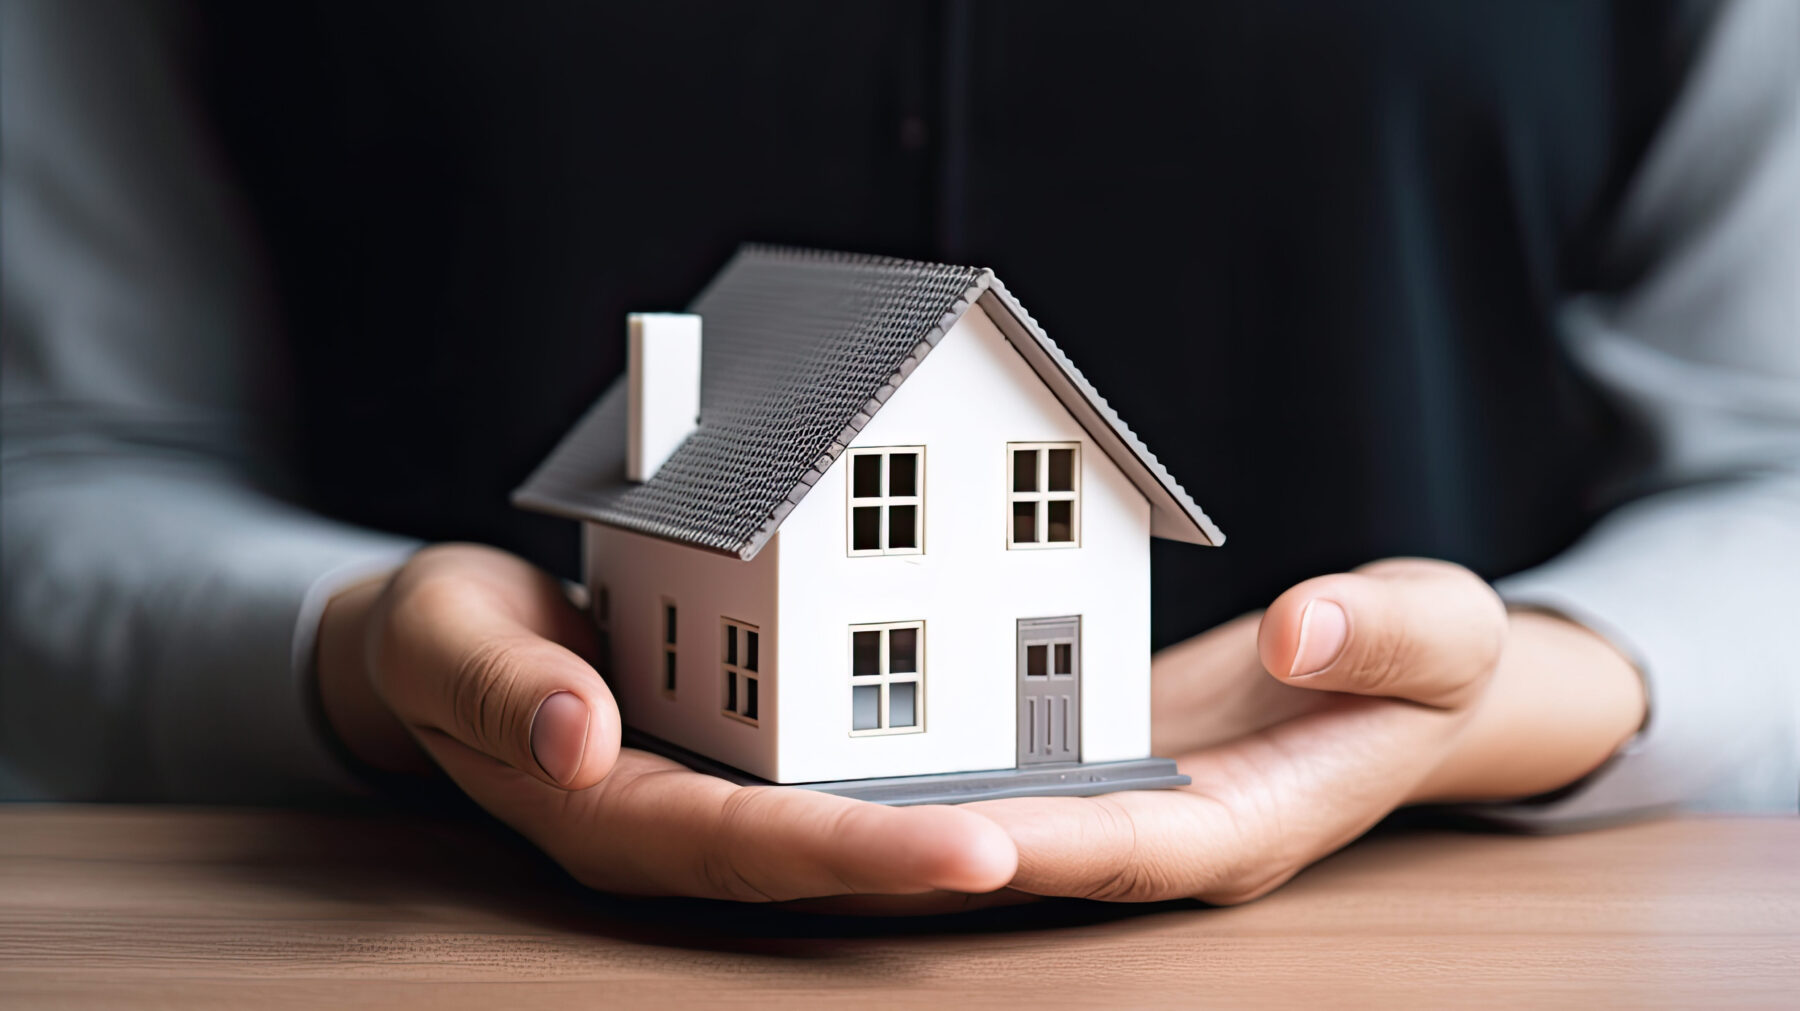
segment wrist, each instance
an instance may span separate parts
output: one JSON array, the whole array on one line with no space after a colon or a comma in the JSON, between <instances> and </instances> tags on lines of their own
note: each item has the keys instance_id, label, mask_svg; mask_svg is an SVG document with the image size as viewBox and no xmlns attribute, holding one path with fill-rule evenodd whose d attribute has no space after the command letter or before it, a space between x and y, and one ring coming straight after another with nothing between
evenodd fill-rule
<instances>
[{"instance_id":1,"label":"wrist","mask_svg":"<svg viewBox=\"0 0 1800 1011\"><path fill-rule=\"evenodd\" d=\"M352 758L370 767L387 772L412 772L429 770L430 762L376 691L368 661L370 630L378 603L392 573L366 579L339 591L328 603L321 617L316 649L316 676L320 705L328 727Z\"/></svg>"},{"instance_id":2,"label":"wrist","mask_svg":"<svg viewBox=\"0 0 1800 1011\"><path fill-rule=\"evenodd\" d=\"M1632 663L1606 640L1573 621L1546 612L1516 611L1510 613L1507 638L1499 661L1481 696L1471 703L1467 721L1437 766L1408 797L1411 803L1519 800L1565 788L1595 771L1641 728L1648 705L1643 679Z\"/></svg>"}]
</instances>

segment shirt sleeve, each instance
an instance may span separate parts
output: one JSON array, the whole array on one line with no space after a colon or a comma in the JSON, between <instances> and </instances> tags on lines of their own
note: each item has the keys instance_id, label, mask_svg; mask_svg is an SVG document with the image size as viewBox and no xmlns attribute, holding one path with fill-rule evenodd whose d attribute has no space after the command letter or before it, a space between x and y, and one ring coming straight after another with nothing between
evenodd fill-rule
<instances>
[{"instance_id":1,"label":"shirt sleeve","mask_svg":"<svg viewBox=\"0 0 1800 1011\"><path fill-rule=\"evenodd\" d=\"M174 69L182 23L159 6L22 0L0 6L0 247L4 349L0 455L0 799L283 800L356 790L312 719L311 643L324 603L339 585L404 559L414 542L328 521L285 502L273 451L281 409L280 342L266 311L266 287L243 212Z\"/></svg>"},{"instance_id":2,"label":"shirt sleeve","mask_svg":"<svg viewBox=\"0 0 1800 1011\"><path fill-rule=\"evenodd\" d=\"M1606 765L1572 789L1540 802L1483 808L1483 814L1524 827L1567 827L1665 807L1794 813L1800 798L1800 454L1800 6L1784 0L1742 0L1721 11L1692 77L1627 193L1612 254L1650 265L1639 282L1617 297L1574 297L1561 314L1570 353L1654 445L1655 460L1636 499L1609 514L1568 552L1540 567L1497 582L1508 602L1556 610L1603 634L1637 663L1648 684L1649 716L1641 732Z\"/></svg>"}]
</instances>

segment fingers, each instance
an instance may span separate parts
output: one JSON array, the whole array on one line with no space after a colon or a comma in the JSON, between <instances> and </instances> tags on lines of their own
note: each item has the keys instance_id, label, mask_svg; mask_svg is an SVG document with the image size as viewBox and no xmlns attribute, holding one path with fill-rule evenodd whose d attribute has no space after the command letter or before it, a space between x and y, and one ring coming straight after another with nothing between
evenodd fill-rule
<instances>
[{"instance_id":1,"label":"fingers","mask_svg":"<svg viewBox=\"0 0 1800 1011\"><path fill-rule=\"evenodd\" d=\"M1402 559L1377 563L1352 572L1312 578L1281 594L1264 615L1258 635L1258 651L1264 667L1279 681L1304 688L1403 698L1437 707L1460 705L1472 699L1497 661L1506 631L1505 609L1491 588L1467 570L1441 561Z\"/></svg>"},{"instance_id":2,"label":"fingers","mask_svg":"<svg viewBox=\"0 0 1800 1011\"><path fill-rule=\"evenodd\" d=\"M414 732L436 730L547 785L578 790L602 781L611 767L619 747L620 720L612 695L594 669L571 648L591 648L584 617L565 600L556 581L508 554L469 546L450 546L423 553L398 574L376 626L380 629L371 666L381 697Z\"/></svg>"},{"instance_id":3,"label":"fingers","mask_svg":"<svg viewBox=\"0 0 1800 1011\"><path fill-rule=\"evenodd\" d=\"M638 751L624 750L614 771L601 786L575 794L548 789L438 733L421 739L456 782L492 813L519 829L588 886L626 894L674 894L749 901L779 901L844 894L921 894L935 891L988 892L1006 886L1016 866L1016 849L1002 829L973 813L950 807L890 808L801 789L737 786Z\"/></svg>"},{"instance_id":4,"label":"fingers","mask_svg":"<svg viewBox=\"0 0 1800 1011\"><path fill-rule=\"evenodd\" d=\"M1441 710L1374 699L1341 697L1338 708L1305 716L1233 742L1184 757L1177 764L1195 782L1180 790L1125 792L1090 798L1040 798L984 802L965 806L1004 827L1019 849L1019 865L1011 887L1031 893L1112 901L1154 901L1190 897L1221 904L1247 901L1272 891L1310 863L1354 840L1404 799L1410 787L1429 771L1431 749L1455 731L1457 716Z\"/></svg>"},{"instance_id":5,"label":"fingers","mask_svg":"<svg viewBox=\"0 0 1800 1011\"><path fill-rule=\"evenodd\" d=\"M1152 751L1159 755L1182 754L1227 741L1295 717L1334 705L1332 694L1298 689L1271 679L1258 658L1256 645L1261 612L1238 618L1157 652L1152 659Z\"/></svg>"}]
</instances>

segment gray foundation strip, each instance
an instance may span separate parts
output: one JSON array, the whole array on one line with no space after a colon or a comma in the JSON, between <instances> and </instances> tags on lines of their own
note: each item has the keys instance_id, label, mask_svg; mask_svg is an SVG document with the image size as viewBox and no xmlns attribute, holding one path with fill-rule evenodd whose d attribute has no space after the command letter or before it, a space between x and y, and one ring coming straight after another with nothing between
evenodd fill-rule
<instances>
[{"instance_id":1,"label":"gray foundation strip","mask_svg":"<svg viewBox=\"0 0 1800 1011\"><path fill-rule=\"evenodd\" d=\"M1190 778L1178 772L1172 759L1152 758L1112 762L1048 765L961 773L793 784L787 785L888 805L952 804L984 800L1047 796L1091 796L1126 790L1163 789L1189 785ZM778 785L628 727L624 733L624 745L669 757L697 771L741 785Z\"/></svg>"}]
</instances>

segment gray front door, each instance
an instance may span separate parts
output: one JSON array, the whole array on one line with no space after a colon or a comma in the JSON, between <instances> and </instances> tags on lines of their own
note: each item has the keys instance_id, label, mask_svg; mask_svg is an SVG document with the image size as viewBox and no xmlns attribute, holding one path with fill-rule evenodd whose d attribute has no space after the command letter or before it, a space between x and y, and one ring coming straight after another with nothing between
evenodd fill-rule
<instances>
[{"instance_id":1,"label":"gray front door","mask_svg":"<svg viewBox=\"0 0 1800 1011\"><path fill-rule=\"evenodd\" d=\"M1017 672L1018 676L1018 764L1023 765L1080 761L1080 616L1018 620Z\"/></svg>"}]
</instances>

